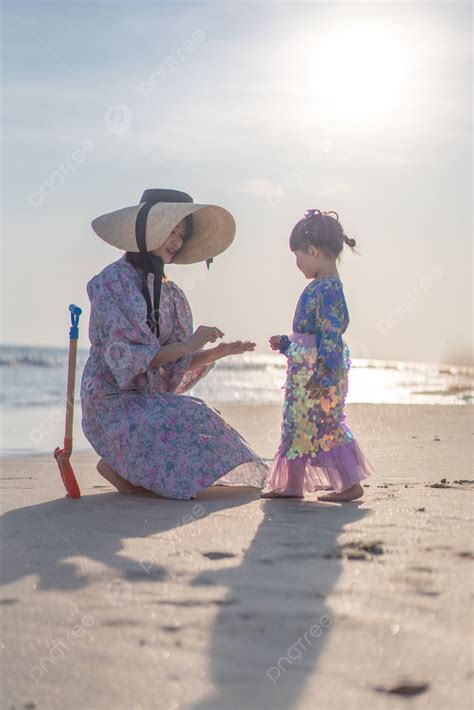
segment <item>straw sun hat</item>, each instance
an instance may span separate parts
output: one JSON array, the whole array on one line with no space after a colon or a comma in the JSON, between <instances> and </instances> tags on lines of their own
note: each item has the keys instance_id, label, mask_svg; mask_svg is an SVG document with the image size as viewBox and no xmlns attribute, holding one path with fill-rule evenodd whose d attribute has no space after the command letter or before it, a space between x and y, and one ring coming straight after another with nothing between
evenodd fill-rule
<instances>
[{"instance_id":1,"label":"straw sun hat","mask_svg":"<svg viewBox=\"0 0 474 710\"><path fill-rule=\"evenodd\" d=\"M163 260L150 252L158 248L164 243L171 232L182 220L186 220L185 238L182 246L172 259L173 263L182 264L190 264L206 260L208 265L213 258L227 249L233 241L235 233L235 221L231 214L222 207L211 205L195 204L189 194L177 190L161 189L147 189L143 194L139 204L114 211L93 219L92 227L96 234L107 243L127 252L137 252L136 262L142 273L141 288L147 307L147 324L158 338L160 333L159 312L164 266ZM148 285L148 273L153 273L153 304Z\"/></svg>"},{"instance_id":2,"label":"straw sun hat","mask_svg":"<svg viewBox=\"0 0 474 710\"><path fill-rule=\"evenodd\" d=\"M196 204L188 194L177 190L151 189L144 192L139 204L117 210L100 216L92 221L92 227L96 234L106 242L124 251L145 253L160 247L177 224L187 217L192 216L192 220L187 220L188 226L192 223L192 228L188 228L188 237L171 262L179 264L190 264L211 259L226 250L233 241L235 233L235 221L231 214L225 209L216 205Z\"/></svg>"}]
</instances>

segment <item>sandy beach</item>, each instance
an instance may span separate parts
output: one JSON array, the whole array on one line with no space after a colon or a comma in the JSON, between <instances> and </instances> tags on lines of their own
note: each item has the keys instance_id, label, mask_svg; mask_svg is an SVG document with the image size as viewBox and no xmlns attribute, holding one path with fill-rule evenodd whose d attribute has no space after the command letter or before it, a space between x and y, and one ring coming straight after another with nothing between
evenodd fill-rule
<instances>
[{"instance_id":1,"label":"sandy beach","mask_svg":"<svg viewBox=\"0 0 474 710\"><path fill-rule=\"evenodd\" d=\"M253 489L214 487L189 503L158 499L152 496L122 496L115 492L95 473L96 456L93 451L74 453L72 462L84 496L79 500L66 499L53 455L2 459L3 537L1 602L3 622L2 657L3 681L2 707L9 710L54 708L135 710L170 709L276 710L282 708L336 710L396 709L466 710L472 706L471 632L472 588L472 478L473 407L456 406L352 405L348 407L349 422L374 467L363 501L343 505L318 503L313 495L303 500L261 500ZM267 459L273 455L279 437L280 407L217 407Z\"/></svg>"}]
</instances>

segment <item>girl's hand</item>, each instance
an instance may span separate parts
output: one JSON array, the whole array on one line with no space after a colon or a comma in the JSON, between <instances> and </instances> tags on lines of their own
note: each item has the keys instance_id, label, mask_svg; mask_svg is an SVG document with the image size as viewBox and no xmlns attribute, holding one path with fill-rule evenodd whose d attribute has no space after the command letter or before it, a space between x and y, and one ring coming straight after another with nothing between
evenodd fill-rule
<instances>
[{"instance_id":1,"label":"girl's hand","mask_svg":"<svg viewBox=\"0 0 474 710\"><path fill-rule=\"evenodd\" d=\"M217 353L220 357L225 357L229 355L236 355L241 354L255 350L256 344L252 342L248 341L235 341L230 343L221 343L216 347Z\"/></svg>"},{"instance_id":2,"label":"girl's hand","mask_svg":"<svg viewBox=\"0 0 474 710\"><path fill-rule=\"evenodd\" d=\"M222 338L224 334L218 327L199 326L193 334L185 342L188 353L196 352L205 346L206 344L215 342L218 338Z\"/></svg>"},{"instance_id":3,"label":"girl's hand","mask_svg":"<svg viewBox=\"0 0 474 710\"><path fill-rule=\"evenodd\" d=\"M270 336L269 343L272 350L277 351L279 350L281 338L282 336L280 335Z\"/></svg>"}]
</instances>

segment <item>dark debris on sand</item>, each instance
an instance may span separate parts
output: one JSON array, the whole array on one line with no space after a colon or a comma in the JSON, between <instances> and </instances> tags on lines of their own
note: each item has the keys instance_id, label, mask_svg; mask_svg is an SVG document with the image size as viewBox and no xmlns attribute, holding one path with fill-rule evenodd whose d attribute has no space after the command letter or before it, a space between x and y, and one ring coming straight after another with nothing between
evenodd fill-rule
<instances>
[{"instance_id":1,"label":"dark debris on sand","mask_svg":"<svg viewBox=\"0 0 474 710\"><path fill-rule=\"evenodd\" d=\"M211 560L216 560L233 558L237 556L233 553L216 551L214 552L202 553L203 556Z\"/></svg>"},{"instance_id":2,"label":"dark debris on sand","mask_svg":"<svg viewBox=\"0 0 474 710\"><path fill-rule=\"evenodd\" d=\"M449 483L446 478L444 478L438 483L430 484L426 484L426 487L437 488L453 488L453 486L449 485Z\"/></svg>"},{"instance_id":3,"label":"dark debris on sand","mask_svg":"<svg viewBox=\"0 0 474 710\"><path fill-rule=\"evenodd\" d=\"M404 696L414 696L425 692L430 688L429 683L423 682L403 681L391 687L381 687L379 686L374 688L376 691L390 694L394 694Z\"/></svg>"},{"instance_id":4,"label":"dark debris on sand","mask_svg":"<svg viewBox=\"0 0 474 710\"><path fill-rule=\"evenodd\" d=\"M385 554L381 542L377 541L372 543L352 542L342 545L345 558L352 560L369 560L374 556L383 555Z\"/></svg>"},{"instance_id":5,"label":"dark debris on sand","mask_svg":"<svg viewBox=\"0 0 474 710\"><path fill-rule=\"evenodd\" d=\"M365 543L361 542L350 542L342 545L340 549L329 551L321 555L321 559L339 559L343 558L351 560L370 560L372 557L385 554L384 550L380 541L369 543Z\"/></svg>"},{"instance_id":6,"label":"dark debris on sand","mask_svg":"<svg viewBox=\"0 0 474 710\"><path fill-rule=\"evenodd\" d=\"M431 484L426 484L426 487L437 488L454 488L446 478L442 478L440 482ZM452 483L458 485L474 485L474 480L464 479L454 480Z\"/></svg>"}]
</instances>

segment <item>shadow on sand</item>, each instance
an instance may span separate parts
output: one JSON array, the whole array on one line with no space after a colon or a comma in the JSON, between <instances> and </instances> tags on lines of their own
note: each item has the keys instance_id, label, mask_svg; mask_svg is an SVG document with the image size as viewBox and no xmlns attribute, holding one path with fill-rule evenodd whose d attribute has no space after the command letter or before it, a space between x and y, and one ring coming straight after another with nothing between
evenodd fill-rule
<instances>
[{"instance_id":1,"label":"shadow on sand","mask_svg":"<svg viewBox=\"0 0 474 710\"><path fill-rule=\"evenodd\" d=\"M160 498L152 494L136 495L120 495L115 492L83 496L77 500L65 497L39 504L16 509L6 513L1 523L3 545L0 584L8 584L29 575L38 575L37 590L77 591L89 584L89 578L71 558L81 556L100 563L116 573L116 577L134 581L163 581L167 576L166 566L161 564L160 545L156 554L149 554L149 550L139 559L130 558L123 554L124 540L135 538L153 543L159 534L189 525L219 510L245 505L256 498L255 490L239 487L232 488L219 486L205 492L202 498L191 501L178 501Z\"/></svg>"},{"instance_id":2,"label":"shadow on sand","mask_svg":"<svg viewBox=\"0 0 474 710\"><path fill-rule=\"evenodd\" d=\"M263 512L263 518L241 564L233 568L200 575L194 581L195 585L214 583L228 588L227 598L217 614L209 654L208 678L215 692L193 706L197 710L234 710L238 707L243 710L283 709L293 707L310 674L314 673L317 660L331 632L334 619L325 599L336 584L342 568L337 538L345 525L360 520L371 511L355 503L330 506L311 501L287 500L260 501Z\"/></svg>"},{"instance_id":3,"label":"shadow on sand","mask_svg":"<svg viewBox=\"0 0 474 710\"><path fill-rule=\"evenodd\" d=\"M260 500L255 490L245 488L213 487L193 501L160 500L153 496L120 496L115 493L85 495L78 502L64 498L11 511L2 518L3 549L0 584L8 584L29 575L38 575L37 589L71 592L92 584L87 563L82 569L74 557L96 561L107 567L105 575L134 584L154 582L154 598L159 602L162 591L161 583L169 578L165 555L156 554L144 565L141 560L123 554L126 540L140 538L145 555L158 546L160 533L181 528L178 538L191 554L193 537L185 533L195 520L229 509L238 517L238 525L253 528L261 516L257 530L240 563L234 567L223 566L218 557L208 559L208 569L184 581L190 599L204 585L216 586L221 601L210 636L205 675L212 688L206 697L193 705L194 709L244 710L292 708L310 675L314 674L318 658L332 630L334 619L325 599L334 587L342 569L337 539L344 526L362 519L369 511L355 503L340 506L323 504L307 500ZM225 548L225 541L206 540L211 549Z\"/></svg>"}]
</instances>

